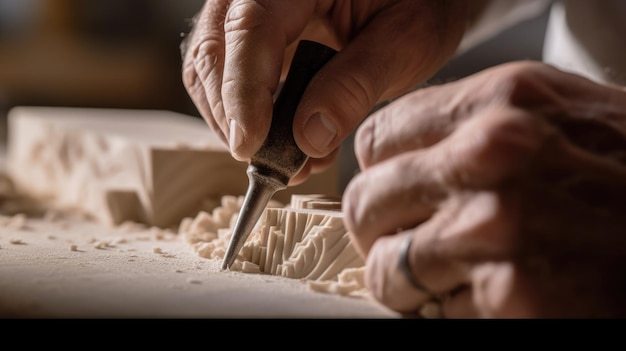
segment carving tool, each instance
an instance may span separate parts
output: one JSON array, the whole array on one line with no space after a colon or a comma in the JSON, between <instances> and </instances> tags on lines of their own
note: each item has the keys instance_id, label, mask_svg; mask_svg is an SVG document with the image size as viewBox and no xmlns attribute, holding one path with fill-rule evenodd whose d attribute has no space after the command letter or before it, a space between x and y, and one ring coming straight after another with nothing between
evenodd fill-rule
<instances>
[{"instance_id":1,"label":"carving tool","mask_svg":"<svg viewBox=\"0 0 626 351\"><path fill-rule=\"evenodd\" d=\"M246 171L249 179L249 185L230 240L221 268L225 270L231 267L249 235L275 192L287 188L289 180L298 173L307 161L308 156L301 151L295 141L293 134L293 119L296 109L305 90L315 73L333 57L336 51L331 48L317 42L302 40L298 45L283 86L274 104L271 125L268 135L262 146L251 159Z\"/></svg>"}]
</instances>

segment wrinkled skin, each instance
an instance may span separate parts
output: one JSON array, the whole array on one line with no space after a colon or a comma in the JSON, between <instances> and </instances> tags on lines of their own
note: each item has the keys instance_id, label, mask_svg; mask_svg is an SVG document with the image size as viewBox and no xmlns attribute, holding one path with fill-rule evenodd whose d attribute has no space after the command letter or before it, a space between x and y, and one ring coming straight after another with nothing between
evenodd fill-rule
<instances>
[{"instance_id":1,"label":"wrinkled skin","mask_svg":"<svg viewBox=\"0 0 626 351\"><path fill-rule=\"evenodd\" d=\"M366 284L376 299L393 310L412 315L432 297L412 287L397 268L400 244L406 236L414 236L408 255L411 274L436 295L446 318L477 318L626 317L626 172L626 88L595 84L584 78L536 62L520 62L495 67L457 82L427 88L410 93L370 116L360 127L355 137L355 151L362 170L348 185L343 198L346 225L358 250L366 259Z\"/></svg>"},{"instance_id":2,"label":"wrinkled skin","mask_svg":"<svg viewBox=\"0 0 626 351\"><path fill-rule=\"evenodd\" d=\"M273 101L299 39L315 40L341 50L313 79L301 100L294 119L293 132L298 146L311 158L298 175L291 180L291 185L299 184L311 174L321 172L331 165L343 140L350 134L377 104L406 93L435 73L454 54L471 12L467 1L451 0L438 1L420 0L208 0L195 18L193 28L181 46L183 54L183 82L192 100L207 123L228 146L234 158L246 162L259 149L269 130Z\"/></svg>"}]
</instances>

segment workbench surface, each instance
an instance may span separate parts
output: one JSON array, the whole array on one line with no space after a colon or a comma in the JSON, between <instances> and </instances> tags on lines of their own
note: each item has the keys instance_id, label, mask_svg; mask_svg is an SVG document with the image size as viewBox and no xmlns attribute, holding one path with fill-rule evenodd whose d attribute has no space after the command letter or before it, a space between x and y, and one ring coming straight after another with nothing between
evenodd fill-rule
<instances>
[{"instance_id":1,"label":"workbench surface","mask_svg":"<svg viewBox=\"0 0 626 351\"><path fill-rule=\"evenodd\" d=\"M51 218L30 217L23 225L15 226L15 218L0 213L0 317L9 318L263 318L399 318L399 315L383 307L367 296L348 296L312 291L305 281L277 276L219 270L222 261L199 257L190 245L174 232L150 227L125 229L106 226L79 216ZM0 140L0 172L7 173L6 140Z\"/></svg>"},{"instance_id":2,"label":"workbench surface","mask_svg":"<svg viewBox=\"0 0 626 351\"><path fill-rule=\"evenodd\" d=\"M0 226L0 316L24 318L52 317L103 318L396 318L396 315L367 297L352 297L312 291L304 281L277 276L225 271L219 271L220 261L198 257L189 245L173 233L147 228L133 232L112 228L105 228L93 222L74 218L50 220L29 219L19 231Z\"/></svg>"}]
</instances>

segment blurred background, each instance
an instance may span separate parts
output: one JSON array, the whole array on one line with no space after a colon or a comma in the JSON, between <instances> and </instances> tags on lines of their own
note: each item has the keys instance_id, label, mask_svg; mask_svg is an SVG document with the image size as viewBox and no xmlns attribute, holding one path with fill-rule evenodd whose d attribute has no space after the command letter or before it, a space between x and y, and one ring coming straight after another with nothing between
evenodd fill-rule
<instances>
[{"instance_id":1,"label":"blurred background","mask_svg":"<svg viewBox=\"0 0 626 351\"><path fill-rule=\"evenodd\" d=\"M181 33L188 32L190 18L201 8L203 0L0 0L0 112L3 117L12 106L21 105L131 108L167 109L190 114L197 114L182 85L180 49ZM1 132L6 133L6 124Z\"/></svg>"},{"instance_id":2,"label":"blurred background","mask_svg":"<svg viewBox=\"0 0 626 351\"><path fill-rule=\"evenodd\" d=\"M6 114L11 107L19 105L163 109L199 116L182 84L180 51L181 33L188 32L191 17L202 7L203 0L0 0L0 143L6 139ZM540 59L547 14L520 24L450 62L429 84L436 84L460 78L497 63L520 59ZM356 170L356 164L352 157L352 135L346 142L341 154L342 183L346 183Z\"/></svg>"}]
</instances>

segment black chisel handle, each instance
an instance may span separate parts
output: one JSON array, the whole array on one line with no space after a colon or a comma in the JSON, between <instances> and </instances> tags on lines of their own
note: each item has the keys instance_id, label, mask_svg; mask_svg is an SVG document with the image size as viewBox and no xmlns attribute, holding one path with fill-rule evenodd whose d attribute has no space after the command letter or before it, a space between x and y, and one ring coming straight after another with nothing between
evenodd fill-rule
<instances>
[{"instance_id":1,"label":"black chisel handle","mask_svg":"<svg viewBox=\"0 0 626 351\"><path fill-rule=\"evenodd\" d=\"M250 165L256 168L256 172L283 182L286 186L290 179L297 174L307 161L308 156L301 151L295 141L293 134L293 120L296 109L304 92L313 76L338 52L324 44L306 40L301 40L298 45L285 81L281 90L274 104L273 115L269 132L263 145L251 159Z\"/></svg>"}]
</instances>

